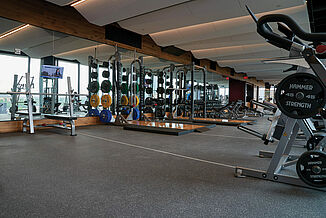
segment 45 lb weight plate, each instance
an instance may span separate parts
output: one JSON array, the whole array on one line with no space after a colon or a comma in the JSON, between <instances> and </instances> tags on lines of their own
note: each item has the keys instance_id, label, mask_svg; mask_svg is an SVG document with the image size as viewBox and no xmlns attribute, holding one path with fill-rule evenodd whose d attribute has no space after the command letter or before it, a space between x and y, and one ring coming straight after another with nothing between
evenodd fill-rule
<instances>
[{"instance_id":1,"label":"45 lb weight plate","mask_svg":"<svg viewBox=\"0 0 326 218\"><path fill-rule=\"evenodd\" d=\"M296 165L296 170L299 177L302 181L311 186L318 187L326 187L326 153L325 153L321 151L314 150L316 151L308 151L302 154L299 158Z\"/></svg>"},{"instance_id":2,"label":"45 lb weight plate","mask_svg":"<svg viewBox=\"0 0 326 218\"><path fill-rule=\"evenodd\" d=\"M101 91L104 93L109 93L111 90L112 86L110 81L108 80L104 80L101 84Z\"/></svg>"},{"instance_id":3,"label":"45 lb weight plate","mask_svg":"<svg viewBox=\"0 0 326 218\"><path fill-rule=\"evenodd\" d=\"M282 80L278 85L275 95L276 102L279 108L283 113L289 117L297 119L302 119L311 117L315 115L325 106L326 100L326 93L324 88L322 84L317 77L311 74L303 73L297 73L289 76Z\"/></svg>"}]
</instances>

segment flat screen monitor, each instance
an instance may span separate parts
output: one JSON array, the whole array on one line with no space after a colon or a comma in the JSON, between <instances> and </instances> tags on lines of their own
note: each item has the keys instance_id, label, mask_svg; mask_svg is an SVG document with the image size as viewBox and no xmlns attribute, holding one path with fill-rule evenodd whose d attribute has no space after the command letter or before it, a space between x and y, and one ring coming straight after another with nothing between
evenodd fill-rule
<instances>
[{"instance_id":1,"label":"flat screen monitor","mask_svg":"<svg viewBox=\"0 0 326 218\"><path fill-rule=\"evenodd\" d=\"M62 79L63 77L63 72L64 68L62 67L47 65L42 65L41 70L41 77L46 78L55 78Z\"/></svg>"}]
</instances>

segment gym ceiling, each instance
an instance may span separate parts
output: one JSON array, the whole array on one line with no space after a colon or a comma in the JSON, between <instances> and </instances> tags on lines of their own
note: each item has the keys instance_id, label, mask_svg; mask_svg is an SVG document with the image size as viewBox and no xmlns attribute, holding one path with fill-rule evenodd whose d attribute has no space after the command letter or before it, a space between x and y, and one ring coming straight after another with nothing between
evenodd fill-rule
<instances>
[{"instance_id":1,"label":"gym ceiling","mask_svg":"<svg viewBox=\"0 0 326 218\"><path fill-rule=\"evenodd\" d=\"M288 52L282 50L268 44L256 32L256 26L246 10L245 5L249 6L254 13L259 17L267 13L282 13L293 17L306 31L310 31L309 17L305 1L301 0L259 0L230 0L226 1L210 0L167 0L163 1L143 0L87 0L73 7L91 23L101 26L113 23L119 24L123 28L144 35L148 34L160 47L173 46L187 51L191 51L195 58L216 61L221 68L225 66L234 68L237 73L245 72L249 77L255 77L259 80L263 80L267 82L276 83L289 74L294 73L290 71L283 73L291 66L282 64L265 64L261 61L265 59L288 56ZM29 38L28 42L20 41L22 46L26 49L26 53L32 56L44 56L42 52L47 52L52 49L52 38L56 39L53 53L66 58L70 56L84 58L93 53L96 46L100 46L98 51L104 50L103 57L112 47L57 33L53 33L36 27L32 27L14 35L17 41L20 34L22 35L20 39ZM62 6L67 6L76 1L66 0L46 0L50 2ZM13 26L22 24L16 22L12 22L0 27L0 32L5 32ZM11 49L9 39L0 40L0 48L6 46ZM160 59L153 58L157 63ZM23 34L30 34L28 38ZM39 42L43 40L48 42Z\"/></svg>"}]
</instances>

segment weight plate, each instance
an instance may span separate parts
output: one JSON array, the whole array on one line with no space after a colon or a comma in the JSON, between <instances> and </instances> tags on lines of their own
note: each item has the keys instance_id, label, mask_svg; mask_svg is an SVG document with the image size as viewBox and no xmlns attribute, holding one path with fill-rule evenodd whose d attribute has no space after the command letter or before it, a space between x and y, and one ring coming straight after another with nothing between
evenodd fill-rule
<instances>
[{"instance_id":1,"label":"weight plate","mask_svg":"<svg viewBox=\"0 0 326 218\"><path fill-rule=\"evenodd\" d=\"M96 63L92 63L89 65L93 68L97 68L97 64Z\"/></svg>"},{"instance_id":2,"label":"weight plate","mask_svg":"<svg viewBox=\"0 0 326 218\"><path fill-rule=\"evenodd\" d=\"M133 120L138 120L140 117L140 112L137 108L133 108Z\"/></svg>"},{"instance_id":3,"label":"weight plate","mask_svg":"<svg viewBox=\"0 0 326 218\"><path fill-rule=\"evenodd\" d=\"M88 115L92 117L95 117L100 115L100 113L98 109L93 109L89 110L89 111Z\"/></svg>"},{"instance_id":4,"label":"weight plate","mask_svg":"<svg viewBox=\"0 0 326 218\"><path fill-rule=\"evenodd\" d=\"M104 109L105 108L109 108L112 103L112 99L110 95L103 95L101 98L101 103Z\"/></svg>"},{"instance_id":5,"label":"weight plate","mask_svg":"<svg viewBox=\"0 0 326 218\"><path fill-rule=\"evenodd\" d=\"M109 93L111 90L112 86L110 81L108 80L104 80L101 84L101 91L104 93Z\"/></svg>"},{"instance_id":6,"label":"weight plate","mask_svg":"<svg viewBox=\"0 0 326 218\"><path fill-rule=\"evenodd\" d=\"M145 100L145 105L153 105L153 99L151 97L147 97Z\"/></svg>"},{"instance_id":7,"label":"weight plate","mask_svg":"<svg viewBox=\"0 0 326 218\"><path fill-rule=\"evenodd\" d=\"M158 83L160 84L164 84L164 79L160 77L158 79Z\"/></svg>"},{"instance_id":8,"label":"weight plate","mask_svg":"<svg viewBox=\"0 0 326 218\"><path fill-rule=\"evenodd\" d=\"M148 94L152 94L153 93L153 89L151 88L146 88L146 93Z\"/></svg>"},{"instance_id":9,"label":"weight plate","mask_svg":"<svg viewBox=\"0 0 326 218\"><path fill-rule=\"evenodd\" d=\"M159 77L163 77L164 74L163 71L160 71L158 74Z\"/></svg>"},{"instance_id":10,"label":"weight plate","mask_svg":"<svg viewBox=\"0 0 326 218\"><path fill-rule=\"evenodd\" d=\"M110 74L109 71L105 70L102 72L102 77L105 78L109 78Z\"/></svg>"},{"instance_id":11,"label":"weight plate","mask_svg":"<svg viewBox=\"0 0 326 218\"><path fill-rule=\"evenodd\" d=\"M326 187L326 153L325 153L321 151L314 150L316 151L308 151L303 153L299 158L296 165L296 170L299 177L302 181L311 186L318 187Z\"/></svg>"},{"instance_id":12,"label":"weight plate","mask_svg":"<svg viewBox=\"0 0 326 218\"><path fill-rule=\"evenodd\" d=\"M122 71L125 72L127 71L126 68L122 68Z\"/></svg>"},{"instance_id":13,"label":"weight plate","mask_svg":"<svg viewBox=\"0 0 326 218\"><path fill-rule=\"evenodd\" d=\"M92 72L91 71L90 77L93 79L97 79L98 77L98 72L96 71Z\"/></svg>"},{"instance_id":14,"label":"weight plate","mask_svg":"<svg viewBox=\"0 0 326 218\"><path fill-rule=\"evenodd\" d=\"M165 90L163 87L158 87L157 89L157 93L162 94L166 91Z\"/></svg>"},{"instance_id":15,"label":"weight plate","mask_svg":"<svg viewBox=\"0 0 326 218\"><path fill-rule=\"evenodd\" d=\"M123 107L121 111L121 114L124 115L129 115L130 114L130 110L128 108L124 107Z\"/></svg>"},{"instance_id":16,"label":"weight plate","mask_svg":"<svg viewBox=\"0 0 326 218\"><path fill-rule=\"evenodd\" d=\"M111 121L112 117L112 115L110 111L108 110L102 110L100 114L100 121L104 123L109 123Z\"/></svg>"},{"instance_id":17,"label":"weight plate","mask_svg":"<svg viewBox=\"0 0 326 218\"><path fill-rule=\"evenodd\" d=\"M121 90L122 94L128 94L128 89L129 91L127 83L122 83L121 86Z\"/></svg>"},{"instance_id":18,"label":"weight plate","mask_svg":"<svg viewBox=\"0 0 326 218\"><path fill-rule=\"evenodd\" d=\"M146 78L145 83L150 85L151 83L152 85L153 81L152 79L147 79Z\"/></svg>"},{"instance_id":19,"label":"weight plate","mask_svg":"<svg viewBox=\"0 0 326 218\"><path fill-rule=\"evenodd\" d=\"M129 103L128 98L126 95L125 95L124 94L121 98L121 105L128 105L128 101Z\"/></svg>"},{"instance_id":20,"label":"weight plate","mask_svg":"<svg viewBox=\"0 0 326 218\"><path fill-rule=\"evenodd\" d=\"M164 106L165 104L165 99L163 98L158 98L157 103L159 106Z\"/></svg>"},{"instance_id":21,"label":"weight plate","mask_svg":"<svg viewBox=\"0 0 326 218\"><path fill-rule=\"evenodd\" d=\"M97 107L99 106L100 102L99 96L97 94L93 94L90 99L90 104L91 106L96 108Z\"/></svg>"},{"instance_id":22,"label":"weight plate","mask_svg":"<svg viewBox=\"0 0 326 218\"><path fill-rule=\"evenodd\" d=\"M150 107L145 107L144 109L144 113L153 113L153 109Z\"/></svg>"},{"instance_id":23,"label":"weight plate","mask_svg":"<svg viewBox=\"0 0 326 218\"><path fill-rule=\"evenodd\" d=\"M91 81L93 82L89 83L88 88L88 90L92 93L97 93L99 90L99 83L96 81Z\"/></svg>"},{"instance_id":24,"label":"weight plate","mask_svg":"<svg viewBox=\"0 0 326 218\"><path fill-rule=\"evenodd\" d=\"M147 72L146 75L150 77L152 77L152 73L151 72Z\"/></svg>"},{"instance_id":25,"label":"weight plate","mask_svg":"<svg viewBox=\"0 0 326 218\"><path fill-rule=\"evenodd\" d=\"M132 105L134 107L139 105L139 100L138 96L134 95L130 97L129 96L129 101L130 105Z\"/></svg>"},{"instance_id":26,"label":"weight plate","mask_svg":"<svg viewBox=\"0 0 326 218\"><path fill-rule=\"evenodd\" d=\"M289 117L297 119L303 119L311 117L319 113L320 109L324 107L326 102L326 92L323 86L317 77L311 74L305 73L297 73L289 76L284 79L278 84L275 96L276 101L277 105L281 111L283 113Z\"/></svg>"},{"instance_id":27,"label":"weight plate","mask_svg":"<svg viewBox=\"0 0 326 218\"><path fill-rule=\"evenodd\" d=\"M156 108L155 111L155 116L159 118L163 118L164 116L164 109L162 108Z\"/></svg>"},{"instance_id":28,"label":"weight plate","mask_svg":"<svg viewBox=\"0 0 326 218\"><path fill-rule=\"evenodd\" d=\"M128 81L128 76L127 75L123 75L122 77L122 81Z\"/></svg>"}]
</instances>

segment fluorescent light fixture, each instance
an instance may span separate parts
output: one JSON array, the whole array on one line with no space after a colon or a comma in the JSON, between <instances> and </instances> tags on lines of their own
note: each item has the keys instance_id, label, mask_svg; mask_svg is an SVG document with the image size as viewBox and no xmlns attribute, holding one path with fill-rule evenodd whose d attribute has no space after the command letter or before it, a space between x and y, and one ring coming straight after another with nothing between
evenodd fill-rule
<instances>
[{"instance_id":1,"label":"fluorescent light fixture","mask_svg":"<svg viewBox=\"0 0 326 218\"><path fill-rule=\"evenodd\" d=\"M73 7L82 3L86 1L87 0L80 0L76 1L69 6L72 6Z\"/></svg>"},{"instance_id":2,"label":"fluorescent light fixture","mask_svg":"<svg viewBox=\"0 0 326 218\"><path fill-rule=\"evenodd\" d=\"M0 35L0 39L4 38L15 33L24 29L30 26L29 24L25 24L23 25L22 25L9 31L4 33Z\"/></svg>"}]
</instances>

